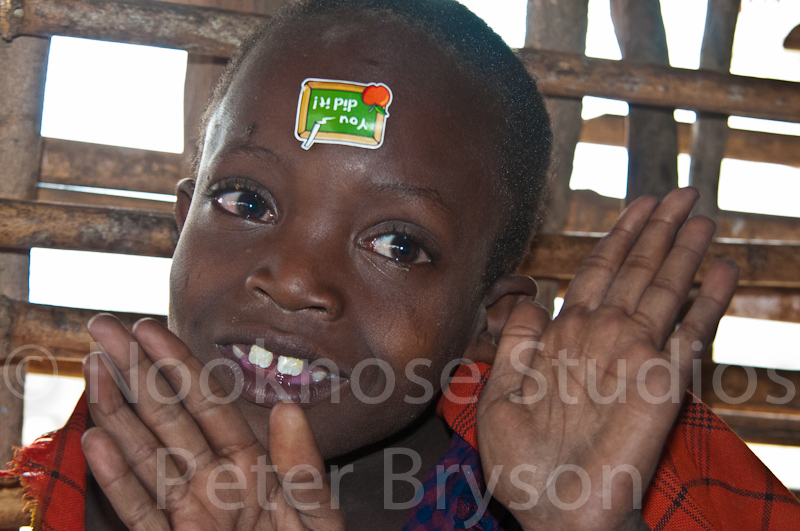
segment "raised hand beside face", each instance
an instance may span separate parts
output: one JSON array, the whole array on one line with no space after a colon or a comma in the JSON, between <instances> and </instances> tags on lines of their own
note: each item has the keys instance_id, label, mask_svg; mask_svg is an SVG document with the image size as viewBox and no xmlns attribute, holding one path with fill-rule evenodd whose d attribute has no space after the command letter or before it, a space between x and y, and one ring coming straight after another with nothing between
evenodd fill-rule
<instances>
[{"instance_id":1,"label":"raised hand beside face","mask_svg":"<svg viewBox=\"0 0 800 531\"><path fill-rule=\"evenodd\" d=\"M88 329L104 352L90 355L84 365L91 416L96 426L85 433L82 443L92 473L124 524L132 530L173 529L343 530L343 516L333 507L337 504L327 483L324 466L302 409L293 404L278 404L270 415L271 436L267 445L262 445L213 377L175 335L154 320L139 321L130 333L115 317L103 313L92 320Z\"/></svg>"},{"instance_id":2,"label":"raised hand beside face","mask_svg":"<svg viewBox=\"0 0 800 531\"><path fill-rule=\"evenodd\" d=\"M560 315L552 321L544 309L525 298L516 305L503 331L492 373L478 404L478 439L485 476L490 477L495 466L504 467L493 493L527 529L634 529L643 525L640 514L641 498L654 472L665 440L677 415L692 373L692 363L711 341L734 290L739 271L730 261L717 261L707 273L694 302L676 330L675 321L689 293L696 272L706 252L714 230L714 224L706 218L687 218L698 196L693 188L673 191L660 203L653 198L642 198L631 205L587 259L569 287Z\"/></svg>"}]
</instances>

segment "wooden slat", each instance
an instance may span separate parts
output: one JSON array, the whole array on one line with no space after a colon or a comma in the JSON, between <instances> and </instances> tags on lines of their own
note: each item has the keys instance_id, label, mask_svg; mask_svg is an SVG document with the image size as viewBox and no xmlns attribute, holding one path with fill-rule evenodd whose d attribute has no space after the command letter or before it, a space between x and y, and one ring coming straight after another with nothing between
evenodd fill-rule
<instances>
[{"instance_id":1,"label":"wooden slat","mask_svg":"<svg viewBox=\"0 0 800 531\"><path fill-rule=\"evenodd\" d=\"M728 116L708 113L698 113L696 122L692 126L691 166L688 183L700 191L700 198L694 209L694 213L704 215L715 220L719 218L718 194L721 164L725 154L729 133ZM709 0L702 46L700 68L725 73L730 71L734 33L740 8L740 0Z\"/></svg>"},{"instance_id":2,"label":"wooden slat","mask_svg":"<svg viewBox=\"0 0 800 531\"><path fill-rule=\"evenodd\" d=\"M24 509L26 502L23 498L23 488L17 483L15 484L0 484L0 529L18 529L22 526L28 526L31 522L31 515L25 512Z\"/></svg>"},{"instance_id":3,"label":"wooden slat","mask_svg":"<svg viewBox=\"0 0 800 531\"><path fill-rule=\"evenodd\" d=\"M43 247L88 250L157 256L171 256L177 237L177 228L170 214L108 208L75 206L0 199L0 247L16 249ZM712 243L709 253L698 274L700 280L714 257L727 257L737 262L741 269L740 285L792 288L800 287L800 245L775 245L747 243ZM560 279L570 279L597 240L596 236L540 235L533 251L525 260L522 271L533 276Z\"/></svg>"},{"instance_id":4,"label":"wooden slat","mask_svg":"<svg viewBox=\"0 0 800 531\"><path fill-rule=\"evenodd\" d=\"M523 49L518 51L527 68L537 77L540 89L546 94L569 97L581 97L587 95L623 100L636 104L670 107L794 122L800 121L800 89L797 83L745 77L706 71L680 69L625 61L616 61L584 57L566 53Z\"/></svg>"},{"instance_id":5,"label":"wooden slat","mask_svg":"<svg viewBox=\"0 0 800 531\"><path fill-rule=\"evenodd\" d=\"M172 214L108 208L79 206L0 199L0 248L27 249L33 247L41 247L95 251L170 257L177 241L177 228Z\"/></svg>"},{"instance_id":6,"label":"wooden slat","mask_svg":"<svg viewBox=\"0 0 800 531\"><path fill-rule=\"evenodd\" d=\"M80 309L34 304L18 301L8 301L12 318L10 345L15 348L25 345L38 345L44 347L55 359L79 362L90 352L91 337L86 328L88 321L99 312L95 310ZM116 316L129 328L139 319L145 317L153 317L165 323L165 317L115 312ZM31 355L42 355L39 350L30 350Z\"/></svg>"},{"instance_id":7,"label":"wooden slat","mask_svg":"<svg viewBox=\"0 0 800 531\"><path fill-rule=\"evenodd\" d=\"M735 129L730 129L728 140L724 156L732 159L779 164L800 167L800 137ZM625 116L604 115L583 122L580 141L589 143L616 146L625 146ZM678 130L679 152L688 154L691 150L692 124L679 123Z\"/></svg>"},{"instance_id":8,"label":"wooden slat","mask_svg":"<svg viewBox=\"0 0 800 531\"><path fill-rule=\"evenodd\" d=\"M175 203L171 202L133 198L77 191L42 188L38 188L37 193L37 200L41 202L56 203L71 205L95 206L158 212L170 214L174 212Z\"/></svg>"},{"instance_id":9,"label":"wooden slat","mask_svg":"<svg viewBox=\"0 0 800 531\"><path fill-rule=\"evenodd\" d=\"M717 237L739 239L800 244L800 218L724 211L717 222ZM566 226L566 231L580 233L604 233L609 230L621 212L624 205L620 199L602 196L591 190L572 190L570 197L570 203Z\"/></svg>"},{"instance_id":10,"label":"wooden slat","mask_svg":"<svg viewBox=\"0 0 800 531\"><path fill-rule=\"evenodd\" d=\"M710 72L676 69L660 66L590 58L564 52L550 52L524 49L519 52L524 64L538 77L541 88L546 95L577 98L588 95L625 100L635 104L672 107L796 122L800 120L800 93L797 83L753 78ZM19 20L13 19L13 9L23 0L9 0L3 16L10 23L3 36L28 35L47 37L56 34L174 47L205 55L230 56L241 39L262 17L220 10L160 2L144 2L69 0L26 0L25 15Z\"/></svg>"},{"instance_id":11,"label":"wooden slat","mask_svg":"<svg viewBox=\"0 0 800 531\"><path fill-rule=\"evenodd\" d=\"M177 182L181 179L181 155L161 152L103 145L49 138L44 138L39 182L166 194L174 194Z\"/></svg>"},{"instance_id":12,"label":"wooden slat","mask_svg":"<svg viewBox=\"0 0 800 531\"><path fill-rule=\"evenodd\" d=\"M198 54L226 57L233 55L238 44L264 17L255 15L238 13L226 10L163 2L154 2L66 0L10 0L2 4L6 9L3 13L2 37L7 40L16 35L27 35L43 37L62 35L183 49ZM22 7L24 15L20 17L14 15L14 11Z\"/></svg>"},{"instance_id":13,"label":"wooden slat","mask_svg":"<svg viewBox=\"0 0 800 531\"><path fill-rule=\"evenodd\" d=\"M547 233L562 233L567 218L570 192L569 183L572 172L575 148L578 142L582 126L581 110L583 105L579 99L546 96L544 100L550 117L552 133L552 154L548 177L547 200L544 219L540 231ZM581 54L585 52L588 18L588 0L563 0L559 2L548 0L528 0L525 47ZM559 286L556 280L539 278L537 282L539 288L535 299L552 313L554 308L554 302Z\"/></svg>"},{"instance_id":14,"label":"wooden slat","mask_svg":"<svg viewBox=\"0 0 800 531\"><path fill-rule=\"evenodd\" d=\"M40 182L148 192L152 193L173 194L177 183L181 176L181 155L45 138L43 144L42 164ZM780 164L800 167L800 137L731 129L725 156L733 159ZM624 116L604 115L583 122L580 141L589 143L616 146L625 146L625 131ZM689 153L691 141L691 124L678 124L680 153ZM39 200L54 201L59 199L44 198L40 195ZM144 205L136 208L147 209Z\"/></svg>"},{"instance_id":15,"label":"wooden slat","mask_svg":"<svg viewBox=\"0 0 800 531\"><path fill-rule=\"evenodd\" d=\"M674 119L672 109L631 103L626 122L626 144L628 153L626 203L646 194L662 198L678 185L677 157L678 153L677 125ZM624 60L669 66L669 61L665 30L659 2L635 0L611 0L610 4L613 23L622 54Z\"/></svg>"},{"instance_id":16,"label":"wooden slat","mask_svg":"<svg viewBox=\"0 0 800 531\"><path fill-rule=\"evenodd\" d=\"M720 407L712 409L739 437L748 442L756 443L780 445L800 446L800 415L792 413L768 412L756 410L749 410L742 408L728 408Z\"/></svg>"},{"instance_id":17,"label":"wooden slat","mask_svg":"<svg viewBox=\"0 0 800 531\"><path fill-rule=\"evenodd\" d=\"M727 258L737 262L740 268L739 286L749 286L792 288L800 288L800 245L778 245L743 243L729 243L713 242L695 280L701 281L715 258ZM573 277L582 262L597 242L599 238L591 236L540 235L534 244L532 251L526 258L520 268L520 272L533 276L568 280Z\"/></svg>"},{"instance_id":18,"label":"wooden slat","mask_svg":"<svg viewBox=\"0 0 800 531\"><path fill-rule=\"evenodd\" d=\"M736 292L727 310L726 315L751 318L800 323L800 290L795 289L785 290L778 290L763 288L739 287Z\"/></svg>"},{"instance_id":19,"label":"wooden slat","mask_svg":"<svg viewBox=\"0 0 800 531\"><path fill-rule=\"evenodd\" d=\"M784 41L783 46L788 50L800 50L800 25L793 28L787 36Z\"/></svg>"}]
</instances>

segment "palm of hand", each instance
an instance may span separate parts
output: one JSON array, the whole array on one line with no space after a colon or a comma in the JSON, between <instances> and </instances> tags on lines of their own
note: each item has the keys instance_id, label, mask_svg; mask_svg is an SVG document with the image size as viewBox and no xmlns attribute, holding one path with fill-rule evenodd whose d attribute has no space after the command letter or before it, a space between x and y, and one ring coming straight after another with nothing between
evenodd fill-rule
<instances>
[{"instance_id":1,"label":"palm of hand","mask_svg":"<svg viewBox=\"0 0 800 531\"><path fill-rule=\"evenodd\" d=\"M713 337L714 330L732 294L736 279L735 265L717 262L706 276L698 296L679 328L674 331L674 322L713 234L713 224L704 218L685 221L697 195L692 190L678 190L658 205L651 198L633 204L589 257L568 290L560 316L551 322L546 310L528 300L519 301L503 330L493 371L478 404L478 437L484 472L491 486L493 469L498 479L492 495L508 507L525 528L572 529L628 529L643 525L640 514L641 497L654 472L663 445L677 414L692 371L692 361Z\"/></svg>"}]
</instances>

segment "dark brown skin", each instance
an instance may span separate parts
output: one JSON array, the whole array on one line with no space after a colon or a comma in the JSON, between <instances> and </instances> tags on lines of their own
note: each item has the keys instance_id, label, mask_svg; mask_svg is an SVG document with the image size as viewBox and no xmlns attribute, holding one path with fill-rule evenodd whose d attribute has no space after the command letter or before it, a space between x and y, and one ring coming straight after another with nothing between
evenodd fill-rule
<instances>
[{"instance_id":1,"label":"dark brown skin","mask_svg":"<svg viewBox=\"0 0 800 531\"><path fill-rule=\"evenodd\" d=\"M497 118L480 90L469 87L447 57L431 53L425 38L391 23L356 19L347 24L322 25L312 21L294 35L280 35L249 58L210 123L197 182L180 185L176 215L182 231L173 266L169 332L152 321L142 321L130 333L107 314L93 319L89 330L129 382L128 342L139 342L140 400L130 408L95 355L85 369L100 400L90 406L97 426L84 436L84 449L95 477L125 524L134 529L343 529L346 516L347 529L400 529L408 512L382 510L383 448L397 445L421 454L420 479L446 452L449 437L427 407L403 399L422 395L422 386L404 377L407 363L419 359L430 360L413 371L438 389L443 368L455 357L499 362L478 412L483 466L533 463L546 472L561 464L632 463L649 480L677 409L671 404L653 409L617 403L587 419L586 408L566 408L563 415L549 418L545 407L509 405L507 393L531 386L507 361L518 343L537 338L553 348L572 348L609 364L630 354L630 343L606 339L615 334L635 342L638 363L659 355L714 228L706 219L683 224L697 196L693 190L676 191L657 208L653 199L632 206L569 291L564 318L551 323L531 302L536 288L529 278L508 274L486 289L480 284L488 254L503 219L492 175L491 135ZM324 398L309 405L280 404L271 408L240 398L232 404L212 404L199 388L202 365L218 358L217 344L261 338L333 360L346 376L363 360L383 360L396 376L394 393L380 404L363 403L345 382L338 405ZM386 83L393 91L385 143L377 150L317 143L305 152L292 134L301 82L308 77ZM546 505L514 513L527 528L577 528L589 521L599 530L643 526L639 512L630 510L630 487L622 484L613 511L600 511L594 502L584 511L559 512ZM712 269L680 339L708 343L735 284L735 268L721 263ZM321 502L317 508L295 508L283 495L286 470L304 463L323 473L333 458L338 465L352 463L356 470L343 478L340 497L345 515L331 506L329 486L295 493L301 502ZM191 482L168 491L166 511L155 510L156 450L162 446L185 448L198 460L198 470ZM145 392L145 375L152 362L169 359L184 363L193 384L181 403L162 407ZM231 177L257 191L271 205L263 219L248 219L216 203L224 192L213 187ZM245 473L247 488L223 491L224 499L243 507L224 511L210 504L205 485L214 468L233 464ZM414 263L403 263L374 250L375 239L406 232L422 249ZM279 509L266 511L258 507L258 478L249 469L265 454L279 469L265 478L269 498ZM361 391L372 397L384 390L385 376L373 366L361 373ZM164 369L157 382L165 396L181 382L179 371ZM504 475L494 493L506 505L520 495ZM234 387L229 373L218 371L211 390L223 397ZM564 453L566 432L572 442L598 436L606 442L589 452L580 444ZM631 411L639 421L648 414L655 419L638 431L629 426ZM168 477L180 476L183 461L167 459ZM653 284L678 286L669 294L653 295ZM506 435L508 426L521 426L512 445ZM548 364L555 351L525 362ZM630 250L642 229L647 235Z\"/></svg>"}]
</instances>

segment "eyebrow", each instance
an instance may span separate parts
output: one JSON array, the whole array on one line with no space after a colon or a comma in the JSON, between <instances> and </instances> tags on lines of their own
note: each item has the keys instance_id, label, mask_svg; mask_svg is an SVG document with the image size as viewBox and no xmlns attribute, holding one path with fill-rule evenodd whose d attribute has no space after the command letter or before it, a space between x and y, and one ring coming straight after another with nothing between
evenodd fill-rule
<instances>
[{"instance_id":1,"label":"eyebrow","mask_svg":"<svg viewBox=\"0 0 800 531\"><path fill-rule=\"evenodd\" d=\"M280 157L273 151L265 147L254 144L246 143L240 143L226 148L222 153L223 157L228 155L241 153L260 160L268 159L280 164L282 163Z\"/></svg>"},{"instance_id":2,"label":"eyebrow","mask_svg":"<svg viewBox=\"0 0 800 531\"><path fill-rule=\"evenodd\" d=\"M373 185L376 189L408 197L420 198L424 199L433 204L450 216L455 217L455 213L452 209L443 199L438 190L432 188L420 187L404 183L393 182L391 183L374 183Z\"/></svg>"}]
</instances>

